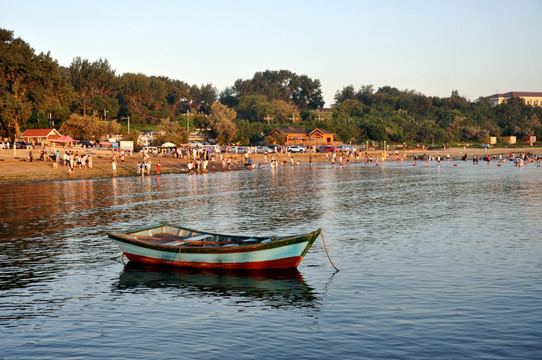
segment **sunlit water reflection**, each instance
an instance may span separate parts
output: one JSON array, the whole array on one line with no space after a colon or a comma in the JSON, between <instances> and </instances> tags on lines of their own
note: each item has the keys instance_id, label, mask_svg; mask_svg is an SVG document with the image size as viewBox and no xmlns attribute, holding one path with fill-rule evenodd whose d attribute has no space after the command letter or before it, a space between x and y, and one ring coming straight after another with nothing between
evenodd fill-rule
<instances>
[{"instance_id":1,"label":"sunlit water reflection","mask_svg":"<svg viewBox=\"0 0 542 360\"><path fill-rule=\"evenodd\" d=\"M0 359L110 358L210 359L239 358L356 358L493 358L542 358L542 246L541 235L542 195L541 169L530 163L523 168L458 162L415 166L403 164L298 167L217 173L196 176L178 175L0 185L0 323L3 340L0 344ZM335 274L318 239L297 271L252 273L188 271L122 264L118 249L105 234L159 222L167 222L205 230L252 235L303 233L322 227L331 257L341 271Z\"/></svg>"}]
</instances>

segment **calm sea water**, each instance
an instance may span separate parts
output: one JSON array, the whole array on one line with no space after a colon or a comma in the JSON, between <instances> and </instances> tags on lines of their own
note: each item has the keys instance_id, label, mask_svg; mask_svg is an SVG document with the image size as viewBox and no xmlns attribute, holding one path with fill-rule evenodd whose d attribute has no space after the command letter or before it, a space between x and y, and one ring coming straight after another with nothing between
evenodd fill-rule
<instances>
[{"instance_id":1,"label":"calm sea water","mask_svg":"<svg viewBox=\"0 0 542 360\"><path fill-rule=\"evenodd\" d=\"M502 166L456 162L415 166L390 162L382 166L303 166L209 174L196 176L178 175L0 185L0 359L263 359L542 359L542 169L530 164L520 169L507 162ZM109 231L121 231L163 221L207 230L245 234L294 234L322 228L331 258L340 271L336 273L328 261L319 238L296 271L247 273L170 270L122 263L119 249L106 237Z\"/></svg>"}]
</instances>

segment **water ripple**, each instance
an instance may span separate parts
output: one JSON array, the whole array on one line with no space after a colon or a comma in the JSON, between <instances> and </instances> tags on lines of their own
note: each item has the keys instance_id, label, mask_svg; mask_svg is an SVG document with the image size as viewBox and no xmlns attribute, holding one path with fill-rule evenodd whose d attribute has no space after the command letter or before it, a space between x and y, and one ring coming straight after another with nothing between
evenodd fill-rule
<instances>
[{"instance_id":1,"label":"water ripple","mask_svg":"<svg viewBox=\"0 0 542 360\"><path fill-rule=\"evenodd\" d=\"M0 185L0 324L4 341L0 345L0 355L5 358L106 358L110 359L183 358L229 359L271 357L275 359L310 358L372 359L499 358L539 359L542 355L542 309L539 302L542 295L542 196L539 167L529 165L519 169L508 163L501 167L458 162L416 167L407 162L376 167L353 164L346 166L317 165L218 173L195 176L178 175ZM318 239L296 272L247 274L154 268L121 263L119 249L107 239L106 233L158 222L168 222L206 230L249 234L291 234L311 231L322 226L330 255L341 271L335 274Z\"/></svg>"}]
</instances>

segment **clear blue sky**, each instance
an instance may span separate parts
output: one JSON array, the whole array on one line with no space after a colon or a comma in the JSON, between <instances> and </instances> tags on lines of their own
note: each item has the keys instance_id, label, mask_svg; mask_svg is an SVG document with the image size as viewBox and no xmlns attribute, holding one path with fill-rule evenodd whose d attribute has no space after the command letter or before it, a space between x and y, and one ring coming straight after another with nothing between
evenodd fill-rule
<instances>
[{"instance_id":1,"label":"clear blue sky","mask_svg":"<svg viewBox=\"0 0 542 360\"><path fill-rule=\"evenodd\" d=\"M448 97L454 89L470 100L497 92L518 91L542 91L542 0L494 1L481 0L357 1L353 0L307 1L258 0L238 1L170 1L164 0L142 1L76 1L0 0L0 27L12 30L38 52L50 52L60 65L68 66L76 55L92 61L107 58L117 74L128 72L165 76L198 85L212 83L220 92L236 80L250 78L258 71L283 69L321 80L326 107L332 105L335 92L350 84L359 89L362 85L389 86L417 91L429 96Z\"/></svg>"}]
</instances>

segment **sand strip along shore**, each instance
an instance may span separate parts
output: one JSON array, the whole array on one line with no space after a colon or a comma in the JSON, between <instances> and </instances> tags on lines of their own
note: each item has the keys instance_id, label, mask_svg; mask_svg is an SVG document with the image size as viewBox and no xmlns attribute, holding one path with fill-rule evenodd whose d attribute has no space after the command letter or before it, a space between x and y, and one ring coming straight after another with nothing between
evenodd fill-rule
<instances>
[{"instance_id":1,"label":"sand strip along shore","mask_svg":"<svg viewBox=\"0 0 542 360\"><path fill-rule=\"evenodd\" d=\"M33 149L33 162L29 161L29 150L17 149L14 154L14 149L6 149L0 150L0 183L5 183L96 178L113 176L112 167L112 159L115 153L110 150L84 149L72 149L80 153L90 153L92 157L93 169L82 169L76 168L70 173L68 168L60 164L55 168L50 158L43 162L39 161L41 148ZM459 159L466 153L469 159L474 155L482 156L492 155L509 157L510 152L516 154L527 153L542 157L542 148L532 148L492 148L488 149L474 148L451 148L443 150L398 150L397 155L403 155L407 161L413 156L419 156L425 154L444 157L448 155L453 159ZM187 172L187 165L190 160L158 155L150 156L151 166L151 175L156 175L156 165L160 160L162 174ZM125 162L121 161L118 155L116 156L117 166L117 176L137 176L137 163L143 159L141 154L125 155ZM316 153L292 154L295 164L322 163L330 163L327 154ZM291 165L291 155L280 153L267 155L267 162L263 154L250 154L253 164L261 164L268 166L272 155L280 163L286 162L287 166ZM232 165L230 170L244 169L245 155L236 154L222 154L222 156L231 158ZM219 159L213 162L209 161L208 171L227 171ZM382 151L371 151L366 154L382 161ZM363 162L366 152L362 152L360 158L354 157L348 157L350 162ZM396 157L395 151L389 151L387 161L395 161Z\"/></svg>"}]
</instances>

